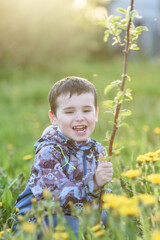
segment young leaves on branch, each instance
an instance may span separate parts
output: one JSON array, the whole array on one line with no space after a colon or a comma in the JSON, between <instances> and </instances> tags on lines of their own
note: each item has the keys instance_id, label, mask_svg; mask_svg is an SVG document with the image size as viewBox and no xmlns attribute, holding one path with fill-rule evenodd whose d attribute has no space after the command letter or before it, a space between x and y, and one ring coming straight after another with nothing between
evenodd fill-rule
<instances>
[{"instance_id":1,"label":"young leaves on branch","mask_svg":"<svg viewBox=\"0 0 160 240\"><path fill-rule=\"evenodd\" d=\"M141 26L135 27L133 21L135 17L139 17L137 11L133 10L131 12L131 8L129 6L127 10L126 10L122 8L117 8L116 10L121 13L122 16L116 16L112 15L108 17L106 17L105 21L98 23L102 26L106 28L105 32L104 33L104 41L107 42L110 34L111 35L113 40L112 45L118 44L124 52L125 46L127 39L126 40L127 37L125 33L125 37L124 34L125 32L126 34L127 29L130 18L131 20L130 32L129 39L129 49L127 50L139 50L137 43L139 37L143 31L148 31L148 28L144 26Z\"/></svg>"}]
</instances>

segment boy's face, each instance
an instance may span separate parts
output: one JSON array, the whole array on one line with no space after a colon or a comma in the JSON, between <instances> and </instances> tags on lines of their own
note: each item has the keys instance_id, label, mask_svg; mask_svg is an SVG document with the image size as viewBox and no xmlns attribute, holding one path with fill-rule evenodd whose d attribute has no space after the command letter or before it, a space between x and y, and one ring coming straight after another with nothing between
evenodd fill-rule
<instances>
[{"instance_id":1,"label":"boy's face","mask_svg":"<svg viewBox=\"0 0 160 240\"><path fill-rule=\"evenodd\" d=\"M63 134L67 137L78 142L81 141L86 141L90 135L91 135L95 128L95 122L97 122L98 118L98 107L96 111L94 103L94 97L92 93L82 93L82 94L78 96L79 95L75 94L70 97L68 93L68 95L60 95L57 99L57 105L56 116L50 113L49 112L50 119L52 123L56 123L60 129Z\"/></svg>"}]
</instances>

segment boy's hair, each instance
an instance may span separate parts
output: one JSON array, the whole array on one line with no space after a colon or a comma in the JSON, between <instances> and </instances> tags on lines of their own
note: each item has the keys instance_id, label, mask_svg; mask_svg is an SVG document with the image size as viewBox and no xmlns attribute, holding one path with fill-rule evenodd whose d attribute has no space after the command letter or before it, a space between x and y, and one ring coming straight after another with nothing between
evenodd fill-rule
<instances>
[{"instance_id":1,"label":"boy's hair","mask_svg":"<svg viewBox=\"0 0 160 240\"><path fill-rule=\"evenodd\" d=\"M73 94L81 95L79 94L86 93L92 93L94 97L94 104L96 109L97 107L97 93L94 85L86 79L79 77L74 76L70 76L60 80L54 84L50 91L48 96L51 110L52 113L56 115L57 103L56 101L59 96L63 94L66 95L69 93L70 94L70 98Z\"/></svg>"}]
</instances>

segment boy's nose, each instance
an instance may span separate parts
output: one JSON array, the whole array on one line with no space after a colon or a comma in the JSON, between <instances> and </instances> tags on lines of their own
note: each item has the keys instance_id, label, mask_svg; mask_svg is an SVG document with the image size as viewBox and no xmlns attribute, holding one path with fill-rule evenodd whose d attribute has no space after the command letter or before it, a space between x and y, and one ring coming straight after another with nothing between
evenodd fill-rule
<instances>
[{"instance_id":1,"label":"boy's nose","mask_svg":"<svg viewBox=\"0 0 160 240\"><path fill-rule=\"evenodd\" d=\"M82 113L78 112L75 117L75 120L78 121L83 121L84 118Z\"/></svg>"}]
</instances>

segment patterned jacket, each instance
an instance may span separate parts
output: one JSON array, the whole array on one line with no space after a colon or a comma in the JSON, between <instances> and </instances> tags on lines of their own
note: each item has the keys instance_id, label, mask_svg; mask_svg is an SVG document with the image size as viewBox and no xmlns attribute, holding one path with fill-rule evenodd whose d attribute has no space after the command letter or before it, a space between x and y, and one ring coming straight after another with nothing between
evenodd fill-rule
<instances>
[{"instance_id":1,"label":"patterned jacket","mask_svg":"<svg viewBox=\"0 0 160 240\"><path fill-rule=\"evenodd\" d=\"M34 197L39 200L43 198L43 190L46 188L51 191L54 200L56 195L57 196L63 209L65 214L70 214L68 203L71 200L77 207L80 203L82 206L84 202L89 202L99 197L99 194L94 192L94 178L95 170L98 164L99 153L105 154L105 149L101 144L94 140L90 138L85 142L76 142L66 137L55 127L49 126L44 132L41 137L39 141L35 144L35 149L36 153L33 165L29 179L26 188L22 194L18 198L16 203L16 207L20 209L19 214L22 214L26 212L28 208L31 208L31 204L30 199L28 199L29 193L31 196L30 198Z\"/></svg>"}]
</instances>

